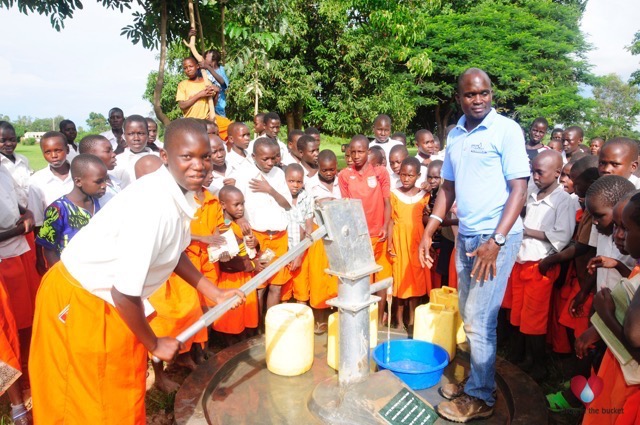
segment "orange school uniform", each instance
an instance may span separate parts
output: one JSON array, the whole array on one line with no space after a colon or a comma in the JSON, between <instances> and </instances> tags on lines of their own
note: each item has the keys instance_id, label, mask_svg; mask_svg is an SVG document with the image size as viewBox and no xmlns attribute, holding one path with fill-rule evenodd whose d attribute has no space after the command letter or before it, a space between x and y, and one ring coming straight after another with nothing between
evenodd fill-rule
<instances>
[{"instance_id":1,"label":"orange school uniform","mask_svg":"<svg viewBox=\"0 0 640 425\"><path fill-rule=\"evenodd\" d=\"M515 263L509 281L511 289L512 302L510 320L512 325L519 326L522 333L529 335L544 335L547 331L552 287L560 272L560 265L555 265L550 268L545 277L540 273L538 267L539 262L530 261L523 263Z\"/></svg>"},{"instance_id":2,"label":"orange school uniform","mask_svg":"<svg viewBox=\"0 0 640 425\"><path fill-rule=\"evenodd\" d=\"M273 251L275 255L274 261L288 252L288 238L286 230L273 232L260 232L253 229L253 232L262 251L269 249ZM266 283L260 286L260 288L264 288L269 284L279 286L286 284L291 278L291 273L288 267L283 267Z\"/></svg>"},{"instance_id":3,"label":"orange school uniform","mask_svg":"<svg viewBox=\"0 0 640 425\"><path fill-rule=\"evenodd\" d=\"M147 351L124 322L115 307L84 289L79 282L70 275L62 262L57 262L44 277L38 294L31 346L32 355L29 360L29 369L38 372L31 374L32 391L34 420L35 424L121 424L139 425L145 423L145 406L144 401L147 364Z\"/></svg>"},{"instance_id":4,"label":"orange school uniform","mask_svg":"<svg viewBox=\"0 0 640 425\"><path fill-rule=\"evenodd\" d=\"M240 249L240 253L230 261L221 264L221 274L218 285L219 289L238 289L250 280L253 276L252 271L255 266L253 262L249 260L243 240L243 235L239 225L234 222L230 222L221 224L220 231L225 232L232 228ZM222 317L215 321L213 327L216 331L231 334L239 334L247 328L256 328L258 325L258 298L255 290L247 294L245 303L233 310L229 310Z\"/></svg>"},{"instance_id":5,"label":"orange school uniform","mask_svg":"<svg viewBox=\"0 0 640 425\"><path fill-rule=\"evenodd\" d=\"M2 312L0 315L0 360L16 371L21 372L20 354L20 350L17 327L12 311L7 290L6 289L4 279L0 273L0 311ZM0 395L2 391L2 387L0 385ZM16 375L12 380L20 376Z\"/></svg>"},{"instance_id":6,"label":"orange school uniform","mask_svg":"<svg viewBox=\"0 0 640 425\"><path fill-rule=\"evenodd\" d=\"M149 301L156 311L156 315L150 320L150 325L156 335L176 337L198 319L203 313L201 305L211 304L192 286L177 275L173 273L166 283L161 286L153 295L149 297ZM196 201L201 205L196 211L194 219L190 222L191 234L201 236L211 235L223 221L222 211L219 200L205 188L203 192L205 198L202 202L196 197ZM192 241L185 251L187 255L196 268L205 274L203 270L209 263L208 258L207 245L197 241ZM208 339L206 328L201 330L192 338L185 342L181 352L188 352L191 348L192 343L205 343ZM217 267L208 267L207 276L213 283L217 282L219 273Z\"/></svg>"},{"instance_id":7,"label":"orange school uniform","mask_svg":"<svg viewBox=\"0 0 640 425\"><path fill-rule=\"evenodd\" d=\"M620 365L609 349L607 349L600 366L597 376L601 378L604 384L601 393L589 404L582 422L583 425L637 425L638 413L638 407L640 404L640 385L627 385Z\"/></svg>"},{"instance_id":8,"label":"orange school uniform","mask_svg":"<svg viewBox=\"0 0 640 425\"><path fill-rule=\"evenodd\" d=\"M0 273L4 278L9 299L16 323L18 329L25 329L31 327L33 322L36 293L40 284L40 277L37 273L31 252L29 251L19 256L8 258L3 258L0 262Z\"/></svg>"},{"instance_id":9,"label":"orange school uniform","mask_svg":"<svg viewBox=\"0 0 640 425\"><path fill-rule=\"evenodd\" d=\"M396 255L393 259L392 269L394 282L393 289L393 295L401 299L422 296L431 291L431 274L429 270L422 267L418 257L418 249L424 230L422 219L425 206L429 202L430 194L420 190L416 195L410 197L395 188L391 193L391 218L394 224L392 238L394 251Z\"/></svg>"}]
</instances>

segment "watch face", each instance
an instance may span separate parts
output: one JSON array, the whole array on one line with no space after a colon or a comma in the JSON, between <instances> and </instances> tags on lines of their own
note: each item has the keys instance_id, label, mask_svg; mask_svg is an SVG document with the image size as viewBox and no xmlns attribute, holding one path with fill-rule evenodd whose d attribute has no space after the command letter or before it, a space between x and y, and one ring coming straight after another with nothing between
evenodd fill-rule
<instances>
[{"instance_id":1,"label":"watch face","mask_svg":"<svg viewBox=\"0 0 640 425\"><path fill-rule=\"evenodd\" d=\"M506 241L506 240L505 236L498 234L494 236L494 239L498 245L504 245Z\"/></svg>"}]
</instances>

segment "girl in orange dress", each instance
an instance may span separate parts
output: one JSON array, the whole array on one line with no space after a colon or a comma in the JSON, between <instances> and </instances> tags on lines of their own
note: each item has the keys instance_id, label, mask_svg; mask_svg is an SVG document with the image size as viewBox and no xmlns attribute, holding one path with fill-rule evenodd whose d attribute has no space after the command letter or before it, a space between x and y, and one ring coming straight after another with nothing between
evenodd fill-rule
<instances>
[{"instance_id":1,"label":"girl in orange dress","mask_svg":"<svg viewBox=\"0 0 640 425\"><path fill-rule=\"evenodd\" d=\"M409 157L402 161L399 175L402 186L392 190L390 199L392 211L388 234L392 235L389 241L389 253L393 260L392 269L394 282L393 287L393 296L398 299L397 318L398 327L403 324L404 307L408 305L410 310L408 327L413 326L415 308L417 307L420 297L424 296L431 287L431 278L429 270L422 267L418 257L418 249L424 229L423 218L423 212L430 198L428 193L415 186L421 170L420 163L415 157Z\"/></svg>"}]
</instances>

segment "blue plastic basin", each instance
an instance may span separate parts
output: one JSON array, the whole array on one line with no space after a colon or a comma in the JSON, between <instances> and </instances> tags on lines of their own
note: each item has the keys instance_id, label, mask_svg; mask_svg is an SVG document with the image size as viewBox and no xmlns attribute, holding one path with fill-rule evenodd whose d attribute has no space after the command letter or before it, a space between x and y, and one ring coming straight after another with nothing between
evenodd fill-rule
<instances>
[{"instance_id":1,"label":"blue plastic basin","mask_svg":"<svg viewBox=\"0 0 640 425\"><path fill-rule=\"evenodd\" d=\"M440 346L424 341L409 339L403 339L380 343L373 351L372 357L380 370L389 369L413 390L420 390L429 388L439 383L445 367L449 362L448 353ZM389 359L387 359L387 347L390 343Z\"/></svg>"}]
</instances>

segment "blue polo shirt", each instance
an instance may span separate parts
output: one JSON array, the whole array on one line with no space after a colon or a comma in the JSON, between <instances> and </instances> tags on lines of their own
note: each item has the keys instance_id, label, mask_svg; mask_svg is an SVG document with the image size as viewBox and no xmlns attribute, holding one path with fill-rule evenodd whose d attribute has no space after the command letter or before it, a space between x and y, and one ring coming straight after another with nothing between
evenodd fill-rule
<instances>
[{"instance_id":1,"label":"blue polo shirt","mask_svg":"<svg viewBox=\"0 0 640 425\"><path fill-rule=\"evenodd\" d=\"M468 236L475 235L493 234L499 223L509 192L507 182L513 179L530 177L530 167L525 148L524 136L520 127L516 122L500 115L492 108L490 112L478 126L469 132L465 128L466 117L462 116L455 127L448 135L445 158L442 168L442 177L455 183L456 200L460 234ZM509 233L517 233L524 230L519 216Z\"/></svg>"}]
</instances>

